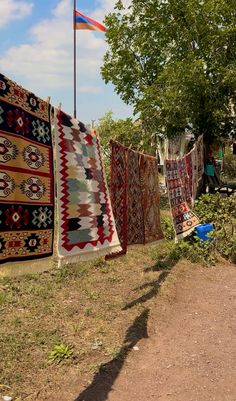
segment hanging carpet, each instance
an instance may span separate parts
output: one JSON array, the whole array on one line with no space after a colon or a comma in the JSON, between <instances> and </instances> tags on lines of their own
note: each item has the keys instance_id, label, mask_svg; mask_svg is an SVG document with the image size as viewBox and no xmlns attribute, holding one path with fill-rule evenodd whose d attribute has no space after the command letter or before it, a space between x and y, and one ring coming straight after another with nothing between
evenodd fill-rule
<instances>
[{"instance_id":1,"label":"hanging carpet","mask_svg":"<svg viewBox=\"0 0 236 401\"><path fill-rule=\"evenodd\" d=\"M191 196L193 206L196 198L198 185L198 173L197 154L197 149L195 145L194 145L193 149L185 156L186 166L187 166L187 170L189 181L189 185Z\"/></svg>"},{"instance_id":2,"label":"hanging carpet","mask_svg":"<svg viewBox=\"0 0 236 401\"><path fill-rule=\"evenodd\" d=\"M140 177L140 166L139 168L140 153L132 150L127 148L127 208L126 206L128 223L127 226L127 245L138 244L144 244L145 240L144 233L144 221L143 206L142 189Z\"/></svg>"},{"instance_id":3,"label":"hanging carpet","mask_svg":"<svg viewBox=\"0 0 236 401\"><path fill-rule=\"evenodd\" d=\"M142 195L142 201L144 221L144 244L158 242L164 238L161 227L160 216L160 201L158 179L158 166L157 159L151 156L147 155L141 154L140 159L140 172Z\"/></svg>"},{"instance_id":4,"label":"hanging carpet","mask_svg":"<svg viewBox=\"0 0 236 401\"><path fill-rule=\"evenodd\" d=\"M122 253L109 255L106 259L110 259L127 253L127 245L154 243L164 238L161 230L159 204L158 170L157 159L151 156L145 155L127 148L123 146L115 141L111 141L111 181L110 186L112 207L115 219L118 234L122 248Z\"/></svg>"},{"instance_id":5,"label":"hanging carpet","mask_svg":"<svg viewBox=\"0 0 236 401\"><path fill-rule=\"evenodd\" d=\"M192 202L192 190L191 186L192 186L191 178L191 173L189 172L190 174L188 174L187 166L185 157L181 157L183 158L177 160L179 175L182 183L182 187L183 195L187 203L187 204L191 206Z\"/></svg>"},{"instance_id":6,"label":"hanging carpet","mask_svg":"<svg viewBox=\"0 0 236 401\"><path fill-rule=\"evenodd\" d=\"M182 183L178 166L178 162L175 160L165 160L165 173L168 193L172 216L173 222L174 227L176 235L176 240L182 239L190 234L199 223L197 216L190 210L186 201L185 194Z\"/></svg>"},{"instance_id":7,"label":"hanging carpet","mask_svg":"<svg viewBox=\"0 0 236 401\"><path fill-rule=\"evenodd\" d=\"M90 259L97 256L105 255L121 250L117 234L105 180L99 139L95 132L86 129L83 123L80 122L59 110L56 117L56 147L57 169L58 224L59 228L58 245L58 252L60 264L70 263Z\"/></svg>"},{"instance_id":8,"label":"hanging carpet","mask_svg":"<svg viewBox=\"0 0 236 401\"><path fill-rule=\"evenodd\" d=\"M0 263L8 261L19 261L44 257L52 254L53 245L54 211L52 143L50 117L50 105L0 73Z\"/></svg>"},{"instance_id":9,"label":"hanging carpet","mask_svg":"<svg viewBox=\"0 0 236 401\"><path fill-rule=\"evenodd\" d=\"M110 191L111 203L115 221L118 236L120 243L122 249L118 252L114 252L106 257L106 260L112 259L119 256L126 254L127 248L127 148L121 145L115 141L111 140L110 143L110 148L111 152L110 159Z\"/></svg>"}]
</instances>

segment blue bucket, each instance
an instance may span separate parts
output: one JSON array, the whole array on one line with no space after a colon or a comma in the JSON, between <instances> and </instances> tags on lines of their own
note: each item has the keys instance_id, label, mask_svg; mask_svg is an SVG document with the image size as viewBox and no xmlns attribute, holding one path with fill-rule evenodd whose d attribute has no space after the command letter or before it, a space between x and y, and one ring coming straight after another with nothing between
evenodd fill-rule
<instances>
[{"instance_id":1,"label":"blue bucket","mask_svg":"<svg viewBox=\"0 0 236 401\"><path fill-rule=\"evenodd\" d=\"M205 224L201 224L197 226L195 230L196 232L196 236L202 240L203 241L212 240L213 238L207 236L209 235L206 235L214 229L214 228L213 224L207 223Z\"/></svg>"}]
</instances>

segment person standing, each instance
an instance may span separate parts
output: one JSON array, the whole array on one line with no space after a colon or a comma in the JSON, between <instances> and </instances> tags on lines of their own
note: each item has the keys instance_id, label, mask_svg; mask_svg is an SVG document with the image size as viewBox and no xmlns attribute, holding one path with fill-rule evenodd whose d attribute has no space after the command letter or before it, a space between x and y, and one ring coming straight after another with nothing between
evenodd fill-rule
<instances>
[{"instance_id":1,"label":"person standing","mask_svg":"<svg viewBox=\"0 0 236 401\"><path fill-rule=\"evenodd\" d=\"M215 159L214 159L213 155L212 150L209 150L208 153L205 165L204 172L204 178L205 184L208 188L208 192L211 193L215 193L215 188L220 186L220 179L217 172Z\"/></svg>"}]
</instances>

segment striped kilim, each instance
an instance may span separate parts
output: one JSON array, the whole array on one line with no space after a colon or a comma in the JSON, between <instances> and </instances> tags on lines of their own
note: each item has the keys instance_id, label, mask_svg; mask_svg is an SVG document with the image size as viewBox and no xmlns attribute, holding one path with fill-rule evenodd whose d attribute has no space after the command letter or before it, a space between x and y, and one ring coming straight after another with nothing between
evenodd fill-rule
<instances>
[{"instance_id":1,"label":"striped kilim","mask_svg":"<svg viewBox=\"0 0 236 401\"><path fill-rule=\"evenodd\" d=\"M19 261L44 257L52 254L53 245L54 211L52 142L50 118L50 105L0 73L0 263L7 261Z\"/></svg>"},{"instance_id":2,"label":"striped kilim","mask_svg":"<svg viewBox=\"0 0 236 401\"><path fill-rule=\"evenodd\" d=\"M176 235L176 240L182 239L190 234L199 223L197 216L190 210L185 197L185 192L182 183L178 166L178 162L175 160L165 160L165 171L167 187L170 204L172 215L173 223Z\"/></svg>"},{"instance_id":3,"label":"striped kilim","mask_svg":"<svg viewBox=\"0 0 236 401\"><path fill-rule=\"evenodd\" d=\"M58 215L59 221L58 252L60 264L75 262L79 260L86 260L96 256L106 255L121 250L118 239L109 197L105 180L99 138L95 132L89 130L80 122L59 110L56 117L56 138L57 178Z\"/></svg>"}]
</instances>

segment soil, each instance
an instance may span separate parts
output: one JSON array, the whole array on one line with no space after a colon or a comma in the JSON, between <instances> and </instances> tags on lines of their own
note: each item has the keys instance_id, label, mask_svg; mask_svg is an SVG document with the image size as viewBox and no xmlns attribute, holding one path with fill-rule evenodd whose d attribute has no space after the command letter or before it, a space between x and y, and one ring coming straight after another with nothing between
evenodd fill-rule
<instances>
[{"instance_id":1,"label":"soil","mask_svg":"<svg viewBox=\"0 0 236 401\"><path fill-rule=\"evenodd\" d=\"M142 309L131 326L127 329L122 348L116 358L101 366L89 384L82 381L74 375L66 378L64 390L50 397L51 401L197 401L236 401L236 266L224 263L211 268L205 268L198 265L187 265L180 268L177 265L174 269L178 274L173 271L174 282L163 283L163 289L155 308L150 314L148 307ZM169 292L172 294L170 299Z\"/></svg>"}]
</instances>

